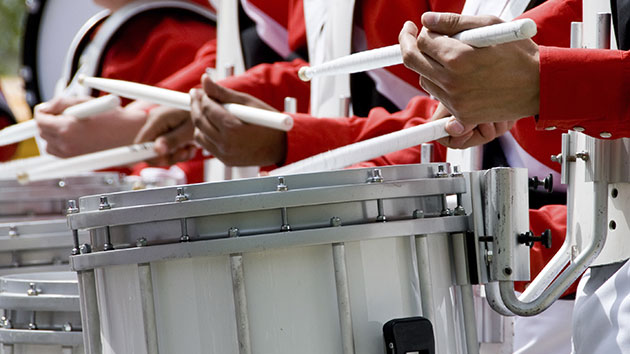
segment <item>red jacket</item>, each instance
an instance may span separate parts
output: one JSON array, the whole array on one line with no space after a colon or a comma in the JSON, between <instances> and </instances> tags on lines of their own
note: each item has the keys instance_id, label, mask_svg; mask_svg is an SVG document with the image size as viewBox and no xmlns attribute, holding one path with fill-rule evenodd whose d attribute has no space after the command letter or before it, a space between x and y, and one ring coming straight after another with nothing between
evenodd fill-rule
<instances>
[{"instance_id":1,"label":"red jacket","mask_svg":"<svg viewBox=\"0 0 630 354\"><path fill-rule=\"evenodd\" d=\"M184 13L172 13L157 11L150 11L136 17L120 28L113 39L111 45L107 47L100 74L102 77L136 82L163 87L184 92L199 84L200 78L207 67L214 67L216 62L216 29L214 25L200 20L195 16L190 16ZM203 182L203 169L199 168L200 160L176 164L186 173L189 184ZM142 163L134 166L132 170L124 169L126 173L137 173L149 165ZM206 0L189 0L207 7L211 7Z\"/></svg>"}]
</instances>

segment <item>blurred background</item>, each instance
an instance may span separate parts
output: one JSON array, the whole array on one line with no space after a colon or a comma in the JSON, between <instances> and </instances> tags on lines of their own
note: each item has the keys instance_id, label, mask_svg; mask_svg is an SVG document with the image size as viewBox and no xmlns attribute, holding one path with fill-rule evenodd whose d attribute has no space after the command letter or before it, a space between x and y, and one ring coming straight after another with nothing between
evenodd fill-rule
<instances>
[{"instance_id":1,"label":"blurred background","mask_svg":"<svg viewBox=\"0 0 630 354\"><path fill-rule=\"evenodd\" d=\"M23 82L19 75L21 56L22 37L24 29L27 8L25 0L0 0L0 85L15 116L18 121L23 121L31 118L31 113L30 109L26 103ZM24 157L36 155L37 151L31 138L30 140L20 144L17 151L16 157Z\"/></svg>"}]
</instances>

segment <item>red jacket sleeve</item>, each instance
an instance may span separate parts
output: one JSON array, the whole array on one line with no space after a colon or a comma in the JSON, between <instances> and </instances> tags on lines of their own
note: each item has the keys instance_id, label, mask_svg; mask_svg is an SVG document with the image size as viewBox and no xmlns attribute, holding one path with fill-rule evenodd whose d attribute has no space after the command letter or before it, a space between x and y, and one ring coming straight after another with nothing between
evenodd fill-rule
<instances>
[{"instance_id":1,"label":"red jacket sleeve","mask_svg":"<svg viewBox=\"0 0 630 354\"><path fill-rule=\"evenodd\" d=\"M307 64L302 60L297 59L291 62L279 62L271 64L261 64L254 67L242 74L222 80L220 84L226 87L249 94L262 100L268 104L281 111L284 109L284 97L296 97L298 105L298 112L307 112L310 98L310 84L299 79L297 75L298 69Z\"/></svg>"},{"instance_id":2,"label":"red jacket sleeve","mask_svg":"<svg viewBox=\"0 0 630 354\"><path fill-rule=\"evenodd\" d=\"M424 123L431 116L437 105L437 101L422 96L418 96L413 98L404 110L391 114L382 108L373 108L367 117L317 118L300 114L294 116L295 122L294 128L287 134L287 153L285 163L291 163L322 152L375 137L402 129L406 127ZM409 160L405 162L405 157L397 158L389 155L381 158L375 164L383 165L418 162L420 154L414 161ZM444 148L438 150L439 158L444 159Z\"/></svg>"}]
</instances>

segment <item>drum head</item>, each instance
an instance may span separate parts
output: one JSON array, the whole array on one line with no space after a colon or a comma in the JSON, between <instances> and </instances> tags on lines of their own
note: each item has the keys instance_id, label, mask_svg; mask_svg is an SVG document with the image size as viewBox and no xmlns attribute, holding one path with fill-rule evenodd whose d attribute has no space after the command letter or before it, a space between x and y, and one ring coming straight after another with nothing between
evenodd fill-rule
<instances>
[{"instance_id":1,"label":"drum head","mask_svg":"<svg viewBox=\"0 0 630 354\"><path fill-rule=\"evenodd\" d=\"M71 0L56 0L52 1L40 0L26 0L28 11L23 39L22 68L20 73L25 82L27 103L32 107L43 101L51 99L54 95L54 91L57 80L61 77L65 56L76 33L87 20L102 9L88 0L81 1Z\"/></svg>"}]
</instances>

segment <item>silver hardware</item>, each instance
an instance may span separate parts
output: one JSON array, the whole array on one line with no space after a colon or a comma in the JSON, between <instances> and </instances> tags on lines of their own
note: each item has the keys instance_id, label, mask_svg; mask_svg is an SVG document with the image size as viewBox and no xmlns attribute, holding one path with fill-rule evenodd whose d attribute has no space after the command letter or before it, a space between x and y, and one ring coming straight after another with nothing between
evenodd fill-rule
<instances>
[{"instance_id":1,"label":"silver hardware","mask_svg":"<svg viewBox=\"0 0 630 354\"><path fill-rule=\"evenodd\" d=\"M612 17L611 13L599 12L596 15L596 35L595 48L600 49L610 49L611 41L611 27Z\"/></svg>"},{"instance_id":2,"label":"silver hardware","mask_svg":"<svg viewBox=\"0 0 630 354\"><path fill-rule=\"evenodd\" d=\"M415 219L419 219L424 218L424 211L422 210L417 209L412 212L412 218Z\"/></svg>"},{"instance_id":3,"label":"silver hardware","mask_svg":"<svg viewBox=\"0 0 630 354\"><path fill-rule=\"evenodd\" d=\"M448 171L447 173L446 170L446 166L441 164L442 165L438 165L438 170L435 175L436 178L444 178L449 177Z\"/></svg>"},{"instance_id":4,"label":"silver hardware","mask_svg":"<svg viewBox=\"0 0 630 354\"><path fill-rule=\"evenodd\" d=\"M106 238L105 243L103 246L103 250L106 251L113 250L114 248L113 243L112 245L111 240L110 227L108 226L105 227L106 233Z\"/></svg>"},{"instance_id":5,"label":"silver hardware","mask_svg":"<svg viewBox=\"0 0 630 354\"><path fill-rule=\"evenodd\" d=\"M71 332L73 328L71 323L70 322L65 322L67 323L63 324L62 329L64 332Z\"/></svg>"},{"instance_id":6,"label":"silver hardware","mask_svg":"<svg viewBox=\"0 0 630 354\"><path fill-rule=\"evenodd\" d=\"M420 162L422 164L427 164L432 162L433 150L433 145L429 143L424 143L421 145Z\"/></svg>"},{"instance_id":7,"label":"silver hardware","mask_svg":"<svg viewBox=\"0 0 630 354\"><path fill-rule=\"evenodd\" d=\"M99 210L106 210L111 209L111 206L108 201L108 197L106 196L101 196L100 199Z\"/></svg>"},{"instance_id":8,"label":"silver hardware","mask_svg":"<svg viewBox=\"0 0 630 354\"><path fill-rule=\"evenodd\" d=\"M287 208L281 208L281 216L282 220L281 231L285 231L286 232L291 231L291 228L288 222Z\"/></svg>"},{"instance_id":9,"label":"silver hardware","mask_svg":"<svg viewBox=\"0 0 630 354\"><path fill-rule=\"evenodd\" d=\"M284 102L284 112L287 113L297 113L297 101L295 97L285 97Z\"/></svg>"},{"instance_id":10,"label":"silver hardware","mask_svg":"<svg viewBox=\"0 0 630 354\"><path fill-rule=\"evenodd\" d=\"M145 237L141 237L136 240L136 246L139 247L143 247L147 246L147 239Z\"/></svg>"},{"instance_id":11,"label":"silver hardware","mask_svg":"<svg viewBox=\"0 0 630 354\"><path fill-rule=\"evenodd\" d=\"M189 199L188 195L184 193L184 191L182 187L178 187L177 190L177 194L175 200L177 202L181 202L189 200Z\"/></svg>"},{"instance_id":12,"label":"silver hardware","mask_svg":"<svg viewBox=\"0 0 630 354\"><path fill-rule=\"evenodd\" d=\"M228 237L232 238L237 237L240 235L240 231L239 229L235 227L230 227L228 231Z\"/></svg>"},{"instance_id":13,"label":"silver hardware","mask_svg":"<svg viewBox=\"0 0 630 354\"><path fill-rule=\"evenodd\" d=\"M602 132L599 134L601 138L611 138L612 136L613 135L609 132Z\"/></svg>"},{"instance_id":14,"label":"silver hardware","mask_svg":"<svg viewBox=\"0 0 630 354\"><path fill-rule=\"evenodd\" d=\"M584 132L585 130L585 128L580 126L574 126L573 129L574 131L579 132Z\"/></svg>"},{"instance_id":15,"label":"silver hardware","mask_svg":"<svg viewBox=\"0 0 630 354\"><path fill-rule=\"evenodd\" d=\"M67 214L74 214L79 212L79 210L76 203L76 200L68 200L68 203Z\"/></svg>"},{"instance_id":16,"label":"silver hardware","mask_svg":"<svg viewBox=\"0 0 630 354\"><path fill-rule=\"evenodd\" d=\"M67 185L65 181L63 180L59 180L57 184L59 188L63 188Z\"/></svg>"},{"instance_id":17,"label":"silver hardware","mask_svg":"<svg viewBox=\"0 0 630 354\"><path fill-rule=\"evenodd\" d=\"M552 131L558 128L555 126L547 126L549 127L545 127L544 130L548 131Z\"/></svg>"},{"instance_id":18,"label":"silver hardware","mask_svg":"<svg viewBox=\"0 0 630 354\"><path fill-rule=\"evenodd\" d=\"M463 175L463 174L460 169L460 166L457 165L453 167L453 172L451 173L451 177L462 177Z\"/></svg>"},{"instance_id":19,"label":"silver hardware","mask_svg":"<svg viewBox=\"0 0 630 354\"><path fill-rule=\"evenodd\" d=\"M87 254L91 253L91 248L90 244L85 243L87 244L82 244L79 248L80 254Z\"/></svg>"},{"instance_id":20,"label":"silver hardware","mask_svg":"<svg viewBox=\"0 0 630 354\"><path fill-rule=\"evenodd\" d=\"M190 240L190 236L188 235L187 224L187 218L182 218L181 220L180 218L180 223L181 233L180 242L189 242Z\"/></svg>"},{"instance_id":21,"label":"silver hardware","mask_svg":"<svg viewBox=\"0 0 630 354\"><path fill-rule=\"evenodd\" d=\"M278 177L278 181L276 190L279 192L287 191L288 189L288 187L285 182L285 178L283 177Z\"/></svg>"},{"instance_id":22,"label":"silver hardware","mask_svg":"<svg viewBox=\"0 0 630 354\"><path fill-rule=\"evenodd\" d=\"M383 183L384 179L382 175L382 170L377 168L368 171L368 176L367 183Z\"/></svg>"},{"instance_id":23,"label":"silver hardware","mask_svg":"<svg viewBox=\"0 0 630 354\"><path fill-rule=\"evenodd\" d=\"M337 216L330 218L330 225L333 227L337 227L342 226L342 221L340 217L335 217Z\"/></svg>"},{"instance_id":24,"label":"silver hardware","mask_svg":"<svg viewBox=\"0 0 630 354\"><path fill-rule=\"evenodd\" d=\"M575 154L575 157L584 161L588 161L589 159L589 153L586 151L580 151Z\"/></svg>"},{"instance_id":25,"label":"silver hardware","mask_svg":"<svg viewBox=\"0 0 630 354\"><path fill-rule=\"evenodd\" d=\"M29 283L29 288L27 291L27 295L30 296L36 296L40 294L41 290L36 288L36 283Z\"/></svg>"},{"instance_id":26,"label":"silver hardware","mask_svg":"<svg viewBox=\"0 0 630 354\"><path fill-rule=\"evenodd\" d=\"M577 245L573 245L571 248L570 252L571 256L571 262L572 262L576 259L579 254L579 251Z\"/></svg>"},{"instance_id":27,"label":"silver hardware","mask_svg":"<svg viewBox=\"0 0 630 354\"><path fill-rule=\"evenodd\" d=\"M493 259L493 251L491 250L485 250L485 257L486 265L488 265L492 263Z\"/></svg>"},{"instance_id":28,"label":"silver hardware","mask_svg":"<svg viewBox=\"0 0 630 354\"><path fill-rule=\"evenodd\" d=\"M15 237L19 236L19 234L17 230L17 226L13 225L12 224L9 228L8 235L10 237Z\"/></svg>"},{"instance_id":29,"label":"silver hardware","mask_svg":"<svg viewBox=\"0 0 630 354\"><path fill-rule=\"evenodd\" d=\"M552 162L558 163L562 163L562 154L558 154L556 155L551 155L550 158Z\"/></svg>"},{"instance_id":30,"label":"silver hardware","mask_svg":"<svg viewBox=\"0 0 630 354\"><path fill-rule=\"evenodd\" d=\"M76 255L80 254L79 237L78 230L74 229L72 230L73 244L73 248L71 251L71 255Z\"/></svg>"},{"instance_id":31,"label":"silver hardware","mask_svg":"<svg viewBox=\"0 0 630 354\"><path fill-rule=\"evenodd\" d=\"M455 209L453 211L454 215L464 215L467 213L462 205L462 197L461 193L457 193L456 195L457 199L457 205Z\"/></svg>"},{"instance_id":32,"label":"silver hardware","mask_svg":"<svg viewBox=\"0 0 630 354\"><path fill-rule=\"evenodd\" d=\"M376 217L377 222L386 222L387 220L386 216L384 214L383 202L382 199L377 199L377 209L378 213L377 218Z\"/></svg>"}]
</instances>

